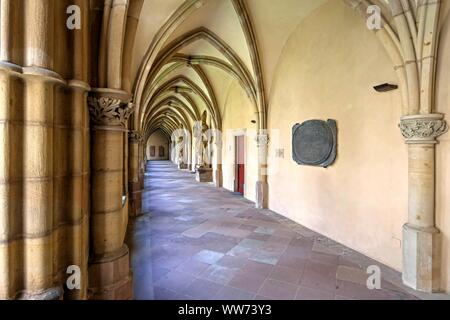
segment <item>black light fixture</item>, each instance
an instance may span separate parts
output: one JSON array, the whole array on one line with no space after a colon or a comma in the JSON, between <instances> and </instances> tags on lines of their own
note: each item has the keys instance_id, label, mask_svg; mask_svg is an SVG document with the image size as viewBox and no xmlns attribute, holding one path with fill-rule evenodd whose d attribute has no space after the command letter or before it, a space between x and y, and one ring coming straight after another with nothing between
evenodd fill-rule
<instances>
[{"instance_id":1,"label":"black light fixture","mask_svg":"<svg viewBox=\"0 0 450 320\"><path fill-rule=\"evenodd\" d=\"M251 120L251 122L252 124L256 124L256 120Z\"/></svg>"},{"instance_id":2,"label":"black light fixture","mask_svg":"<svg viewBox=\"0 0 450 320\"><path fill-rule=\"evenodd\" d=\"M374 86L374 89L378 92L387 92L398 89L398 85L397 85L386 83L380 85Z\"/></svg>"}]
</instances>

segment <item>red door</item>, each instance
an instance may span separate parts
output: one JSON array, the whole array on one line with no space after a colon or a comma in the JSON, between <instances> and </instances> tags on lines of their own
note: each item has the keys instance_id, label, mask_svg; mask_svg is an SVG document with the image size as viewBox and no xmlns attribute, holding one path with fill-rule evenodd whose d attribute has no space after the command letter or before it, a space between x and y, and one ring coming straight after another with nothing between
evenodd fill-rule
<instances>
[{"instance_id":1,"label":"red door","mask_svg":"<svg viewBox=\"0 0 450 320\"><path fill-rule=\"evenodd\" d=\"M244 194L245 176L245 149L244 136L239 136L237 137L236 138L236 182L237 180L236 187L236 191L239 193Z\"/></svg>"}]
</instances>

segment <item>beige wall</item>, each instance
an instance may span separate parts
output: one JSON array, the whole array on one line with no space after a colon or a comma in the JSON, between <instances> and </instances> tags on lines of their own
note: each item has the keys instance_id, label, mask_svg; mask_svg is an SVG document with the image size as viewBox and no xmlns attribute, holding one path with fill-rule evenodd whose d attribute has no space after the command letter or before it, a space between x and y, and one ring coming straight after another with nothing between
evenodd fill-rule
<instances>
[{"instance_id":1,"label":"beige wall","mask_svg":"<svg viewBox=\"0 0 450 320\"><path fill-rule=\"evenodd\" d=\"M153 134L152 134L148 140L146 148L146 152L147 160L151 161L154 160L168 160L169 158L169 143L167 138L161 131L157 131ZM163 157L159 157L159 149L160 145L164 147L165 153ZM150 156L150 150L151 146L155 146L155 156L153 157Z\"/></svg>"},{"instance_id":2,"label":"beige wall","mask_svg":"<svg viewBox=\"0 0 450 320\"><path fill-rule=\"evenodd\" d=\"M442 287L450 292L450 256L449 252L450 248L450 206L449 202L450 196L450 135L446 134L439 138L440 143L436 149L436 168L437 172L436 187L436 219L437 227L441 230L443 243L442 268ZM437 112L446 114L446 120L449 121L450 107L450 34L450 17L449 12L450 6L450 2L446 2L444 19L440 37L441 37L438 58L438 62L436 102L436 108Z\"/></svg>"},{"instance_id":3,"label":"beige wall","mask_svg":"<svg viewBox=\"0 0 450 320\"><path fill-rule=\"evenodd\" d=\"M398 127L401 110L400 92L376 93L372 86L386 82L397 83L391 62L375 36L366 29L359 16L340 1L330 1L313 13L298 26L286 44L279 61L269 99L269 127L271 135L269 167L276 168L269 175L269 202L270 208L308 227L390 266L400 271L402 255L401 245L402 227L407 217L407 149ZM297 165L292 159L291 142L291 132L293 125L311 119L336 119L338 127L338 157L336 163L327 169ZM284 158L275 158L275 149L284 149Z\"/></svg>"},{"instance_id":4,"label":"beige wall","mask_svg":"<svg viewBox=\"0 0 450 320\"><path fill-rule=\"evenodd\" d=\"M372 86L387 82L398 83L392 64L376 36L366 28L362 17L341 1L335 0L306 1L286 0L274 9L270 0L247 0L260 44L264 78L268 94L270 142L269 159L269 207L273 210L400 271L402 267L402 227L407 219L407 184L408 170L407 147L398 127L401 111L400 90L387 93L376 93ZM209 66L203 66L216 92L222 118L223 143L222 152L223 187L234 192L235 166L235 135L246 134L246 157L245 197L255 202L255 186L257 179L257 151L255 139L256 127L251 121L256 119L255 108L237 82L224 73ZM299 166L292 160L291 143L291 126L310 119L336 119L338 126L338 157L336 163L327 169ZM172 40L186 31L204 25L229 42L240 57L248 66L248 57L242 35L234 36L238 29L230 29L219 24L236 27L234 13L225 2L212 1L184 22L169 39ZM450 218L447 213L450 185L449 164L450 134L440 137L441 142L437 149L437 225L443 234L443 288L450 291L450 259L449 248ZM446 54L450 49L450 22L448 16L450 1L445 1L438 66L436 107L438 112L448 113L450 106L449 83L450 55ZM182 50L184 54L199 53L223 56L203 39ZM215 20L217 8L229 8L220 12L220 16L230 19ZM285 150L283 159L275 157L276 148ZM147 30L148 21L137 34L155 34ZM177 0L173 0L169 4L174 8ZM168 4L164 11L170 12ZM202 102L195 100L203 108ZM138 52L145 47L140 45Z\"/></svg>"},{"instance_id":5,"label":"beige wall","mask_svg":"<svg viewBox=\"0 0 450 320\"><path fill-rule=\"evenodd\" d=\"M250 122L256 119L254 106L253 105L237 81L233 81L228 90L228 95L225 104L222 108L221 112L223 119L223 144L222 148L223 174L223 187L234 192L235 168L235 135L245 135L245 185L244 196L251 201L256 201L255 189L257 178L257 148L255 139L256 135L256 125Z\"/></svg>"}]
</instances>

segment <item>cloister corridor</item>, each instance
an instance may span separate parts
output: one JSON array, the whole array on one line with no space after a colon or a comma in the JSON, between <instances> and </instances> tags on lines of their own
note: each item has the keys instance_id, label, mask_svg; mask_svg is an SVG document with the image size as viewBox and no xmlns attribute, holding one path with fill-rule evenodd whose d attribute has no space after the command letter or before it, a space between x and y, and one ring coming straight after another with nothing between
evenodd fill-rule
<instances>
[{"instance_id":1,"label":"cloister corridor","mask_svg":"<svg viewBox=\"0 0 450 320\"><path fill-rule=\"evenodd\" d=\"M165 314L187 315L191 311L183 300L206 300L204 308L227 300L450 300L450 73L450 0L0 0L0 300L151 300L150 304L167 308L160 300L175 300ZM278 302L267 302L276 314ZM293 313L302 308L297 301Z\"/></svg>"},{"instance_id":2,"label":"cloister corridor","mask_svg":"<svg viewBox=\"0 0 450 320\"><path fill-rule=\"evenodd\" d=\"M346 299L416 299L411 290L401 285L400 274L329 239L305 228L271 211L255 209L253 203L224 189L219 189L210 184L196 182L193 174L186 170L180 170L169 161L148 162L143 197L143 214L130 225L128 243L130 247L134 284L134 299L153 300L239 300ZM377 265L381 267L383 279L380 290L368 290L366 284L367 277L366 268L370 265Z\"/></svg>"}]
</instances>

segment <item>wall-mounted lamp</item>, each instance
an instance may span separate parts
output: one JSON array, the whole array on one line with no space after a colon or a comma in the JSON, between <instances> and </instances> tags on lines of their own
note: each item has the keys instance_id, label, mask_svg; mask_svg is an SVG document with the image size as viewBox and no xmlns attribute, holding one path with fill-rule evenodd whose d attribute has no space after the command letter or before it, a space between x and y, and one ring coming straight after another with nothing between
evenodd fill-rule
<instances>
[{"instance_id":1,"label":"wall-mounted lamp","mask_svg":"<svg viewBox=\"0 0 450 320\"><path fill-rule=\"evenodd\" d=\"M380 85L374 86L374 89L378 92L386 92L398 89L398 85L397 85L386 83Z\"/></svg>"},{"instance_id":2,"label":"wall-mounted lamp","mask_svg":"<svg viewBox=\"0 0 450 320\"><path fill-rule=\"evenodd\" d=\"M252 124L256 124L256 120L251 120L251 122Z\"/></svg>"}]
</instances>

